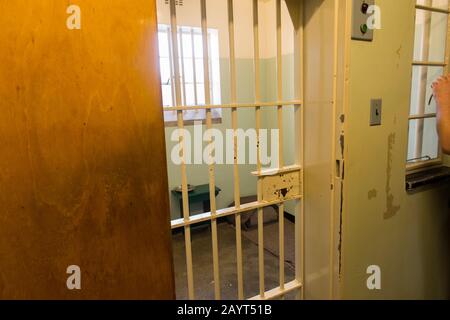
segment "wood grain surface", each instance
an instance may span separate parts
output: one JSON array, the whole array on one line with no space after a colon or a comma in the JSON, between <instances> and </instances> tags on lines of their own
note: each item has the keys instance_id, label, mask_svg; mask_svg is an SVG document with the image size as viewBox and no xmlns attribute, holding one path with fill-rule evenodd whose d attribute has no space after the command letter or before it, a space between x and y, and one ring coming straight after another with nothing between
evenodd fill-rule
<instances>
[{"instance_id":1,"label":"wood grain surface","mask_svg":"<svg viewBox=\"0 0 450 320\"><path fill-rule=\"evenodd\" d=\"M0 0L0 295L0 299L174 299L173 267L171 253L165 148L159 74L157 58L156 7L154 0L38 0ZM79 265L82 273L81 290L69 291L66 286L68 265ZM81 9L81 30L70 30L66 27L67 7L76 3Z\"/></svg>"}]
</instances>

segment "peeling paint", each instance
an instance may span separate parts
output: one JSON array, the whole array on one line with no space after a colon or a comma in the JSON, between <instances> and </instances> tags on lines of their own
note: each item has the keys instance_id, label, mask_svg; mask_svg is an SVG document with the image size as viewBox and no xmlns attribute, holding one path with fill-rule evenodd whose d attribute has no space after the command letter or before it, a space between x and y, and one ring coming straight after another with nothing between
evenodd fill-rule
<instances>
[{"instance_id":1,"label":"peeling paint","mask_svg":"<svg viewBox=\"0 0 450 320\"><path fill-rule=\"evenodd\" d=\"M341 180L341 185L340 206L340 210L339 215L340 213L339 220L340 218L339 225L339 238L338 251L339 256L338 258L339 260L338 265L339 263L338 270L338 276L340 281L342 278L342 252L343 232L343 215L344 195L344 180Z\"/></svg>"},{"instance_id":2,"label":"peeling paint","mask_svg":"<svg viewBox=\"0 0 450 320\"><path fill-rule=\"evenodd\" d=\"M263 191L262 198L263 201L270 201L281 200L298 196L300 193L300 171L296 170L291 172L283 173L272 175L262 176L262 187Z\"/></svg>"},{"instance_id":3,"label":"peeling paint","mask_svg":"<svg viewBox=\"0 0 450 320\"><path fill-rule=\"evenodd\" d=\"M393 217L397 214L401 207L396 205L394 205L395 201L395 197L392 193L391 185L392 173L392 155L393 157L392 151L395 144L396 138L396 133L391 133L388 137L388 152L387 156L386 181L386 210L384 213L384 219L389 219Z\"/></svg>"},{"instance_id":4,"label":"peeling paint","mask_svg":"<svg viewBox=\"0 0 450 320\"><path fill-rule=\"evenodd\" d=\"M345 135L343 131L340 136L340 143L341 151L342 165L341 182L340 197L339 220L339 232L338 255L338 277L340 281L342 278L342 252L343 232L343 221L344 199L344 190L345 168L345 164L346 166L344 154L345 146Z\"/></svg>"}]
</instances>

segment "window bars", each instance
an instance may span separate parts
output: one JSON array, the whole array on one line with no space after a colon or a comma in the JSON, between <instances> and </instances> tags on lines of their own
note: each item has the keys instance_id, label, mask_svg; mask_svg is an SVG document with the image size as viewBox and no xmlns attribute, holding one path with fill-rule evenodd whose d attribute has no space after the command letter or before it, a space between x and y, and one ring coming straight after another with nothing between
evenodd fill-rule
<instances>
[{"instance_id":1,"label":"window bars","mask_svg":"<svg viewBox=\"0 0 450 320\"><path fill-rule=\"evenodd\" d=\"M202 74L203 70L197 70L201 67L203 67L205 59L201 58L199 52L203 51L202 46L202 32L201 28L197 28L184 26L178 26L178 35L180 67L180 71L182 94L182 105L200 105L206 103L206 97L203 91L205 87ZM163 98L163 106L172 106L176 105L173 65L171 31L171 25L159 24L158 28L160 51L159 55ZM210 99L207 104L213 102L219 105L221 101L220 90L220 82L218 42L218 35L217 30L212 29L208 29L209 45L208 51L213 53L207 58L209 73L208 78L210 82L208 86ZM190 123L196 121L203 121L207 118L204 109L191 108L185 111L183 116L185 123ZM177 125L177 113L174 109L170 112L165 112L164 116L166 125ZM212 113L213 120L217 122L221 119L221 115L220 110L214 110ZM215 50L210 47L213 41Z\"/></svg>"},{"instance_id":2,"label":"window bars","mask_svg":"<svg viewBox=\"0 0 450 320\"><path fill-rule=\"evenodd\" d=\"M412 61L413 68L420 68L419 78L420 80L418 96L418 109L416 114L410 114L409 119L411 125L411 121L417 121L414 137L415 137L414 150L412 159L408 159L408 169L412 170L417 169L423 166L433 165L441 163L441 153L439 149L438 156L434 159L427 155L423 155L424 135L425 119L433 119L438 116L435 112L430 113L426 112L426 104L428 101L427 92L427 80L430 67L441 68L445 70L449 63L449 56L450 46L448 38L448 31L450 27L450 20L449 18L450 8L439 8L432 5L432 0L425 0L416 4L416 12L420 10L425 13L424 20L424 27L421 46L420 47L420 61ZM432 31L431 18L433 13L443 14L447 16L447 40L444 61L429 61ZM430 159L424 161L422 159Z\"/></svg>"},{"instance_id":3,"label":"window bars","mask_svg":"<svg viewBox=\"0 0 450 320\"><path fill-rule=\"evenodd\" d=\"M215 164L208 165L211 208L209 212L191 216L189 210L184 136L183 130L179 130L179 138L181 165L182 197L183 218L171 221L172 229L183 228L185 240L188 293L189 299L195 299L191 239L191 226L207 221L211 222L212 251L215 299L221 299L217 219L234 215L236 227L236 239L238 298L244 300L243 258L242 251L241 214L250 211L257 210L258 224L258 249L259 295L250 299L273 299L282 297L291 292L297 292L297 297L303 297L304 261L304 223L303 184L303 124L304 120L302 103L303 95L303 20L295 32L295 49L296 100L282 101L282 65L281 0L276 0L277 70L277 101L261 103L260 70L259 62L260 58L258 0L253 0L253 35L254 41L255 103L243 104L237 102L234 15L233 0L228 0L228 19L231 104L211 105L207 19L206 0L199 0L201 5L201 24L203 43L205 105L188 106L182 104L179 51L177 40L176 0L170 0L171 32L171 47L174 64L176 107L164 107L164 111L176 111L178 129L184 129L183 111L197 109L206 110L206 125L209 130L212 126L211 110L229 108L232 115L231 124L234 135L234 207L217 210L215 196ZM238 129L238 108L255 108L257 140L257 171L253 173L257 178L257 201L241 205L240 198L238 159L238 142L236 133ZM266 291L264 275L264 261L263 208L276 205L279 207L279 287ZM261 110L265 107L277 107L279 137L278 160L278 169L262 170L260 145ZM291 200L296 200L295 221L295 280L285 284L284 264L284 203ZM287 106L294 106L295 118L296 164L291 166L285 166L283 156L283 108ZM302 20L303 2L299 0L298 5L301 13L299 19ZM207 142L211 145L213 141L210 136ZM271 188L275 188L274 192L266 192ZM212 147L208 157L212 158Z\"/></svg>"}]
</instances>

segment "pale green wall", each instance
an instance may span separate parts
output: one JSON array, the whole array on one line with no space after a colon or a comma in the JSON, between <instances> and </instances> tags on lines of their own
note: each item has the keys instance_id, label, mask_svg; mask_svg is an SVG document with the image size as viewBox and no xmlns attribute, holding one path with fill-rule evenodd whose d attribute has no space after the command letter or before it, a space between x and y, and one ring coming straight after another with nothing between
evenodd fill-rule
<instances>
[{"instance_id":1,"label":"pale green wall","mask_svg":"<svg viewBox=\"0 0 450 320\"><path fill-rule=\"evenodd\" d=\"M245 103L254 103L254 59L236 59L237 79L237 92L238 102ZM216 185L223 190L217 198L217 208L227 208L234 200L234 194L233 165L216 165ZM276 101L276 58L261 59L261 101ZM288 107L284 112L284 124L286 132L284 136L285 156L285 164L294 164L294 143L293 134L294 126L293 107ZM166 127L166 147L168 164L169 186L169 191L175 187L181 185L181 170L179 166L173 164L170 157L172 148L177 143L170 141L172 133L177 127ZM240 180L241 196L256 195L256 178L249 173L256 170L256 165L240 165ZM293 75L293 55L285 55L283 59L283 96L284 100L292 99L294 90ZM209 182L208 165L187 165L188 183L194 185L205 184ZM221 86L222 104L230 103L230 90L229 59L220 59L221 75ZM238 127L245 130L256 126L254 109L246 108L238 110ZM268 129L277 128L276 108L264 108L262 114L262 127ZM229 109L224 109L222 123L212 126L223 131L232 128L231 121L231 113ZM179 205L171 195L171 215L172 219L180 218ZM193 138L193 126L185 126L190 131ZM289 204L286 211L293 211L293 207ZM202 208L192 207L197 213Z\"/></svg>"},{"instance_id":2,"label":"pale green wall","mask_svg":"<svg viewBox=\"0 0 450 320\"><path fill-rule=\"evenodd\" d=\"M351 41L349 104L346 111L346 174L344 192L342 273L341 292L343 298L356 298L443 299L449 297L449 210L448 205L449 187L437 188L411 195L405 193L405 157L407 150L408 117L411 82L411 64L413 51L415 0L376 0L382 11L382 29L375 31L374 42ZM383 99L383 125L379 127L369 127L369 105L371 97ZM366 268L370 265L380 265L382 272L382 291L369 291L366 286Z\"/></svg>"},{"instance_id":3,"label":"pale green wall","mask_svg":"<svg viewBox=\"0 0 450 320\"><path fill-rule=\"evenodd\" d=\"M238 102L254 102L253 60L249 59L236 59L237 79L237 90ZM217 165L215 172L216 185L222 189L220 194L217 199L217 209L226 208L234 201L233 190L234 181L233 178L233 165ZM176 127L166 127L166 146L168 166L169 184L169 192L175 187L181 185L181 170L179 166L173 164L170 157L171 150L176 143L171 141L170 138ZM249 173L255 170L255 166L249 165L239 165L241 196L247 196L256 194L256 178ZM193 165L187 165L188 183L194 185L209 184L208 165ZM220 59L221 79L221 88L222 104L230 103L230 90L229 59ZM244 130L255 126L255 117L254 112L250 109L238 110L238 127ZM221 123L212 126L223 131L225 138L225 130L232 128L231 123L231 111L224 108ZM180 214L179 205L171 194L171 215L172 219L180 218ZM193 138L193 126L186 126ZM197 212L202 211L201 208L193 207L190 209ZM202 129L206 130L205 125Z\"/></svg>"},{"instance_id":4,"label":"pale green wall","mask_svg":"<svg viewBox=\"0 0 450 320\"><path fill-rule=\"evenodd\" d=\"M295 163L295 145L294 139L295 125L294 106L289 106L283 108L283 154L285 165L291 165ZM264 101L277 101L277 88L276 81L277 77L276 68L276 58L269 59L265 59L262 69L262 76L266 79L264 89L262 94ZM294 54L283 56L283 67L282 71L283 79L283 100L286 101L295 99L294 86L295 86L294 77ZM271 108L266 110L265 111L265 127L270 128L277 128L278 126L277 108ZM293 215L295 214L295 203L291 202L287 202L284 211Z\"/></svg>"},{"instance_id":5,"label":"pale green wall","mask_svg":"<svg viewBox=\"0 0 450 320\"><path fill-rule=\"evenodd\" d=\"M284 133L283 138L284 160L286 165L293 164L295 160L294 145L294 109L291 105L283 109L283 125ZM276 66L276 58L266 59L262 69L263 76L266 80L263 95L264 101L277 101ZM283 68L282 72L283 76L283 100L286 101L295 99L294 88L294 55L283 55ZM278 128L277 108L272 108L267 110L266 111L266 127L271 128Z\"/></svg>"}]
</instances>

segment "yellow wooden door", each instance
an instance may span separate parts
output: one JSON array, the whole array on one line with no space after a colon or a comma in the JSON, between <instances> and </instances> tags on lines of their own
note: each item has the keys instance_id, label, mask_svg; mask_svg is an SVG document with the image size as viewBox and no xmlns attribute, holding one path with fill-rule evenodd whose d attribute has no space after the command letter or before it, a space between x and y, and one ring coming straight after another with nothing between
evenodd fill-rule
<instances>
[{"instance_id":1,"label":"yellow wooden door","mask_svg":"<svg viewBox=\"0 0 450 320\"><path fill-rule=\"evenodd\" d=\"M79 0L75 1L51 0L40 1L22 0L0 0L0 286L0 298L41 299L57 298L62 299L153 299L174 298L173 270L171 252L165 149L158 66L156 10L155 0ZM67 286L74 274L82 289ZM80 272L71 272L70 266L78 266Z\"/></svg>"}]
</instances>

